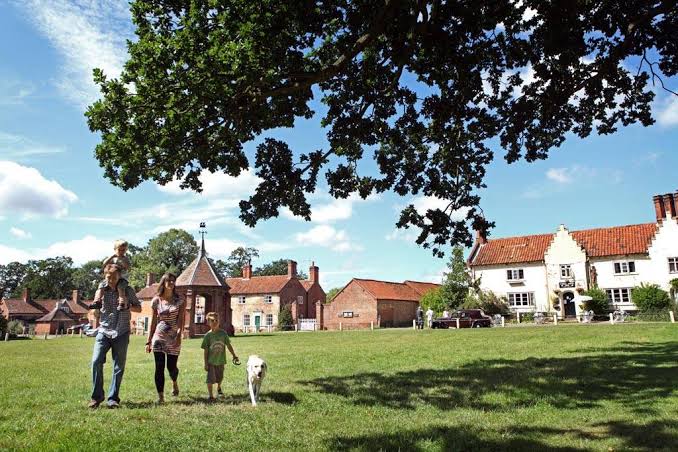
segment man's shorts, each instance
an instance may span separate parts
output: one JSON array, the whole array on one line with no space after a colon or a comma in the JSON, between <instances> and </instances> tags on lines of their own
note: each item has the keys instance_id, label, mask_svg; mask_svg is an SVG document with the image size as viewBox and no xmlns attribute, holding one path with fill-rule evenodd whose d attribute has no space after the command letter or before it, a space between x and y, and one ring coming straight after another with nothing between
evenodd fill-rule
<instances>
[{"instance_id":1,"label":"man's shorts","mask_svg":"<svg viewBox=\"0 0 678 452\"><path fill-rule=\"evenodd\" d=\"M207 384L220 384L223 379L224 369L225 365L214 365L208 364L208 369L206 381Z\"/></svg>"}]
</instances>

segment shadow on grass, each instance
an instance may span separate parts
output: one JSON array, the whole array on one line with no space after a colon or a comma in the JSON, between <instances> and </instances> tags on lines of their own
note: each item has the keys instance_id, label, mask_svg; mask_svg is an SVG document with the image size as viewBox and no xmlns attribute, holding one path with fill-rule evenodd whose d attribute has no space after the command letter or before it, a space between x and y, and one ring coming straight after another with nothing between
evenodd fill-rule
<instances>
[{"instance_id":1,"label":"shadow on grass","mask_svg":"<svg viewBox=\"0 0 678 452\"><path fill-rule=\"evenodd\" d=\"M388 374L375 372L344 376L331 376L300 382L318 391L344 397L356 404L370 406L376 405L399 409L411 409L423 405L431 405L443 410L462 408L508 411L543 403L561 409L575 409L595 407L606 401L613 401L638 414L654 413L656 401L673 393L678 372L678 343L658 344L623 344L617 348L582 350L584 356L549 358L530 357L522 360L500 359L482 359L449 368L425 369Z\"/></svg>"},{"instance_id":2,"label":"shadow on grass","mask_svg":"<svg viewBox=\"0 0 678 452\"><path fill-rule=\"evenodd\" d=\"M228 394L222 397L218 397L215 402L209 402L207 396L193 396L176 398L166 398L164 405L159 405L153 401L124 401L121 407L129 409L144 409L163 406L181 405L188 406L214 404L245 405L252 404L248 394L244 393L239 395ZM298 401L295 395L291 393L281 392L263 392L260 396L258 403L272 402L287 405L293 405Z\"/></svg>"},{"instance_id":3,"label":"shadow on grass","mask_svg":"<svg viewBox=\"0 0 678 452\"><path fill-rule=\"evenodd\" d=\"M489 450L504 451L543 450L567 452L587 451L597 447L595 441L613 436L622 442L622 449L645 450L672 450L678 440L678 436L665 431L678 427L675 421L669 422L656 422L644 425L633 425L621 422L594 425L595 433L575 429L535 428L527 426L492 432L483 432L472 426L437 426L419 430L403 430L398 432L356 436L340 435L329 439L327 445L330 450L340 451L351 450L415 450L430 449L450 451L465 450ZM579 439L586 440L587 446L583 448L571 446L554 446L552 441L564 439L569 442Z\"/></svg>"}]
</instances>

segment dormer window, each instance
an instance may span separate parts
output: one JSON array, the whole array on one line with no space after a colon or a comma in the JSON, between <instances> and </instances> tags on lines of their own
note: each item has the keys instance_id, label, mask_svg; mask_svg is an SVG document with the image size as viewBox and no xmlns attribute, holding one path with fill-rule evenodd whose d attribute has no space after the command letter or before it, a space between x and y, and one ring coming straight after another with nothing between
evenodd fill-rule
<instances>
[{"instance_id":1,"label":"dormer window","mask_svg":"<svg viewBox=\"0 0 678 452\"><path fill-rule=\"evenodd\" d=\"M635 262L633 261L623 261L621 262L615 262L614 265L614 270L615 274L625 274L634 273L636 272L635 267Z\"/></svg>"},{"instance_id":2,"label":"dormer window","mask_svg":"<svg viewBox=\"0 0 678 452\"><path fill-rule=\"evenodd\" d=\"M524 273L523 269L508 269L507 272L507 280L510 282L516 282L523 281L524 279Z\"/></svg>"},{"instance_id":3,"label":"dormer window","mask_svg":"<svg viewBox=\"0 0 678 452\"><path fill-rule=\"evenodd\" d=\"M569 264L561 264L560 267L560 273L561 279L568 279L572 278L572 274L571 265Z\"/></svg>"}]
</instances>

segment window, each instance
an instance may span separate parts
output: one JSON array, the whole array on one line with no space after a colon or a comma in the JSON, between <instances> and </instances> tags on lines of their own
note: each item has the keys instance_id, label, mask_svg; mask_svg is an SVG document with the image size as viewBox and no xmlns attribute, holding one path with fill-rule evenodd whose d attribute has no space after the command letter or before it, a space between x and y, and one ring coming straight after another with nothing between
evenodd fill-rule
<instances>
[{"instance_id":1,"label":"window","mask_svg":"<svg viewBox=\"0 0 678 452\"><path fill-rule=\"evenodd\" d=\"M678 273L678 257L670 257L672 258L668 258L669 270L670 273Z\"/></svg>"},{"instance_id":2,"label":"window","mask_svg":"<svg viewBox=\"0 0 678 452\"><path fill-rule=\"evenodd\" d=\"M266 314L266 325L268 326L272 326L273 324L273 314Z\"/></svg>"},{"instance_id":3,"label":"window","mask_svg":"<svg viewBox=\"0 0 678 452\"><path fill-rule=\"evenodd\" d=\"M532 292L526 292L522 293L507 293L509 304L509 306L514 307L532 306L534 303L534 297Z\"/></svg>"},{"instance_id":4,"label":"window","mask_svg":"<svg viewBox=\"0 0 678 452\"><path fill-rule=\"evenodd\" d=\"M570 264L564 264L560 265L560 270L561 278L570 278L572 277L571 266Z\"/></svg>"},{"instance_id":5,"label":"window","mask_svg":"<svg viewBox=\"0 0 678 452\"><path fill-rule=\"evenodd\" d=\"M630 292L631 292L629 288L618 288L614 289L606 289L607 294L609 302L615 304L627 304L631 302Z\"/></svg>"},{"instance_id":6,"label":"window","mask_svg":"<svg viewBox=\"0 0 678 452\"><path fill-rule=\"evenodd\" d=\"M297 296L297 304L302 305L304 304L304 297L302 296Z\"/></svg>"},{"instance_id":7,"label":"window","mask_svg":"<svg viewBox=\"0 0 678 452\"><path fill-rule=\"evenodd\" d=\"M195 309L194 324L201 324L205 323L205 298L202 296L197 296L195 300Z\"/></svg>"},{"instance_id":8,"label":"window","mask_svg":"<svg viewBox=\"0 0 678 452\"><path fill-rule=\"evenodd\" d=\"M507 271L507 280L512 281L524 280L524 273L523 269L510 269L508 270Z\"/></svg>"},{"instance_id":9,"label":"window","mask_svg":"<svg viewBox=\"0 0 678 452\"><path fill-rule=\"evenodd\" d=\"M239 296L238 299L238 304L245 304L246 302L246 297L244 296Z\"/></svg>"},{"instance_id":10,"label":"window","mask_svg":"<svg viewBox=\"0 0 678 452\"><path fill-rule=\"evenodd\" d=\"M620 274L635 273L635 262L633 261L625 261L621 262L615 262L614 265L615 274Z\"/></svg>"},{"instance_id":11,"label":"window","mask_svg":"<svg viewBox=\"0 0 678 452\"><path fill-rule=\"evenodd\" d=\"M250 326L250 315L248 314L244 314L243 317L243 326Z\"/></svg>"},{"instance_id":12,"label":"window","mask_svg":"<svg viewBox=\"0 0 678 452\"><path fill-rule=\"evenodd\" d=\"M264 302L269 304L272 303L272 296L270 295L265 295L264 298Z\"/></svg>"},{"instance_id":13,"label":"window","mask_svg":"<svg viewBox=\"0 0 678 452\"><path fill-rule=\"evenodd\" d=\"M342 316L345 318L352 318L353 316L353 312L351 311L343 311Z\"/></svg>"}]
</instances>

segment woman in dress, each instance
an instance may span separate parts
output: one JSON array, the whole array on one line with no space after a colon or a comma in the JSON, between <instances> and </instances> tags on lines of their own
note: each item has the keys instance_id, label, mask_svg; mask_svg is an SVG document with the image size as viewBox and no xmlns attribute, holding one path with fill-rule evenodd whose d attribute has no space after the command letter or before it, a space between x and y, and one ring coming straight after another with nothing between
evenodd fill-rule
<instances>
[{"instance_id":1,"label":"woman in dress","mask_svg":"<svg viewBox=\"0 0 678 452\"><path fill-rule=\"evenodd\" d=\"M152 308L153 312L151 325L146 346L146 353L153 351L155 362L155 383L158 394L158 403L164 403L165 366L168 371L173 384L172 395L176 396L180 393L177 381L179 371L177 364L181 346L181 334L183 330L185 302L179 298L175 291L176 276L171 273L165 273L159 283L157 295L152 299Z\"/></svg>"}]
</instances>

